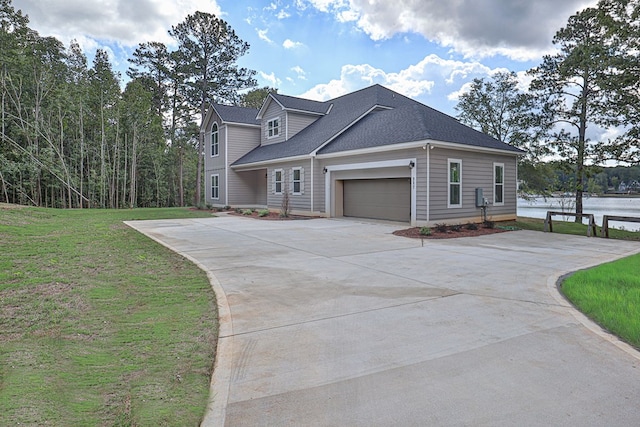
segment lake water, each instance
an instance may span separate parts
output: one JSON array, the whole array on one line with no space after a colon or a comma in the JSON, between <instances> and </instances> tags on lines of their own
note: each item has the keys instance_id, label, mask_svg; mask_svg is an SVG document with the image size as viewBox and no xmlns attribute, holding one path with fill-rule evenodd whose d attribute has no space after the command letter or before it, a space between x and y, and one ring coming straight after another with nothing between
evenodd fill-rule
<instances>
[{"instance_id":1,"label":"lake water","mask_svg":"<svg viewBox=\"0 0 640 427\"><path fill-rule=\"evenodd\" d=\"M583 200L583 212L594 214L595 220L598 227L602 226L602 221L603 215L610 215L640 217L640 198L596 197L585 197ZM546 218L546 214L548 210L563 211L562 206L567 206L567 201L573 204L563 210L570 212L575 212L573 203L575 199L569 198L536 198L530 201L522 199L518 199L517 212L519 216L535 218ZM629 230L640 231L640 223L628 223L609 221L609 228L622 228ZM575 217L569 217L563 218L554 216L554 220L564 220L573 221ZM586 217L583 223L587 223Z\"/></svg>"}]
</instances>

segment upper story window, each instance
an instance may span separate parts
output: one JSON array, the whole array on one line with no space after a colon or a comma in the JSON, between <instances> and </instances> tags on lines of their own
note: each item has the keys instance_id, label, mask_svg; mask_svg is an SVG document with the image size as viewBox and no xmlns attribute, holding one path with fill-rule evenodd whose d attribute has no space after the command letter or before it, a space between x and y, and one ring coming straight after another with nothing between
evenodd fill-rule
<instances>
[{"instance_id":1,"label":"upper story window","mask_svg":"<svg viewBox=\"0 0 640 427\"><path fill-rule=\"evenodd\" d=\"M448 159L448 207L462 207L461 196L461 160L455 159Z\"/></svg>"},{"instance_id":2,"label":"upper story window","mask_svg":"<svg viewBox=\"0 0 640 427\"><path fill-rule=\"evenodd\" d=\"M504 205L504 164L500 163L494 163L494 205Z\"/></svg>"},{"instance_id":3,"label":"upper story window","mask_svg":"<svg viewBox=\"0 0 640 427\"><path fill-rule=\"evenodd\" d=\"M214 123L212 127L211 140L211 155L212 157L220 155L219 154L219 136L218 127L217 123Z\"/></svg>"},{"instance_id":4,"label":"upper story window","mask_svg":"<svg viewBox=\"0 0 640 427\"><path fill-rule=\"evenodd\" d=\"M268 138L273 138L279 136L280 132L279 131L280 126L280 122L279 118L275 118L273 119L268 121L267 126L267 134Z\"/></svg>"}]
</instances>

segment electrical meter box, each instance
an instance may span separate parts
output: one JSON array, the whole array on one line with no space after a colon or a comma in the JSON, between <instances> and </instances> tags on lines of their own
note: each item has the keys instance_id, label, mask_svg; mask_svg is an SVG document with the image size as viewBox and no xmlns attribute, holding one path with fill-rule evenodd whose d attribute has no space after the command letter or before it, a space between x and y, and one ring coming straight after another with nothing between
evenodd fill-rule
<instances>
[{"instance_id":1,"label":"electrical meter box","mask_svg":"<svg viewBox=\"0 0 640 427\"><path fill-rule=\"evenodd\" d=\"M483 189L481 188L476 188L475 191L475 201L476 207L484 207L485 205L485 200L483 194Z\"/></svg>"}]
</instances>

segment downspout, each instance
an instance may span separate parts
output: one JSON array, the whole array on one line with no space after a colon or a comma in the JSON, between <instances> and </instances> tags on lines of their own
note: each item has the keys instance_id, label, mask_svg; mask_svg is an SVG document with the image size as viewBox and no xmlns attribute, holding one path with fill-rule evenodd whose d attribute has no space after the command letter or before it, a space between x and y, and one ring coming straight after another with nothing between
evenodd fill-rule
<instances>
[{"instance_id":1,"label":"downspout","mask_svg":"<svg viewBox=\"0 0 640 427\"><path fill-rule=\"evenodd\" d=\"M311 199L310 204L311 215L313 215L314 211L314 160L315 160L313 155L310 156L311 168L311 180L310 184L311 186L310 195Z\"/></svg>"},{"instance_id":2,"label":"downspout","mask_svg":"<svg viewBox=\"0 0 640 427\"><path fill-rule=\"evenodd\" d=\"M228 125L225 125L225 181L225 206L229 206L229 170L228 147Z\"/></svg>"},{"instance_id":3,"label":"downspout","mask_svg":"<svg viewBox=\"0 0 640 427\"><path fill-rule=\"evenodd\" d=\"M427 186L426 193L426 220L428 224L430 220L430 152L432 148L430 144L426 144L425 146L427 162L427 170L426 175L427 173L426 182Z\"/></svg>"}]
</instances>

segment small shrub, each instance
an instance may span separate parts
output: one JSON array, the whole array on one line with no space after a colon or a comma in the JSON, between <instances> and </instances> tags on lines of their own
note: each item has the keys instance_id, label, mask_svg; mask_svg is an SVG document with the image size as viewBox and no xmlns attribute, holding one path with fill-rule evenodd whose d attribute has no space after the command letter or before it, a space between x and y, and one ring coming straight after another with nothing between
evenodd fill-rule
<instances>
[{"instance_id":1,"label":"small shrub","mask_svg":"<svg viewBox=\"0 0 640 427\"><path fill-rule=\"evenodd\" d=\"M246 209L241 211L242 215L252 215L253 211L250 209Z\"/></svg>"},{"instance_id":2,"label":"small shrub","mask_svg":"<svg viewBox=\"0 0 640 427\"><path fill-rule=\"evenodd\" d=\"M238 214L242 213L242 209L238 208L236 208L235 207L234 212Z\"/></svg>"},{"instance_id":3,"label":"small shrub","mask_svg":"<svg viewBox=\"0 0 640 427\"><path fill-rule=\"evenodd\" d=\"M210 210L215 213L219 211L219 209L215 207L212 207Z\"/></svg>"},{"instance_id":4,"label":"small shrub","mask_svg":"<svg viewBox=\"0 0 640 427\"><path fill-rule=\"evenodd\" d=\"M473 223L467 223L465 227L466 227L467 230L477 230L478 228L477 224Z\"/></svg>"},{"instance_id":5,"label":"small shrub","mask_svg":"<svg viewBox=\"0 0 640 427\"><path fill-rule=\"evenodd\" d=\"M232 208L228 205L226 205L221 209L225 211L228 211Z\"/></svg>"},{"instance_id":6,"label":"small shrub","mask_svg":"<svg viewBox=\"0 0 640 427\"><path fill-rule=\"evenodd\" d=\"M263 209L258 211L258 216L260 217L264 217L270 214L268 209Z\"/></svg>"},{"instance_id":7,"label":"small shrub","mask_svg":"<svg viewBox=\"0 0 640 427\"><path fill-rule=\"evenodd\" d=\"M213 206L209 203L207 203L206 206L207 210L212 210Z\"/></svg>"},{"instance_id":8,"label":"small shrub","mask_svg":"<svg viewBox=\"0 0 640 427\"><path fill-rule=\"evenodd\" d=\"M456 224L451 226L450 229L455 232L460 232L462 229L462 225Z\"/></svg>"},{"instance_id":9,"label":"small shrub","mask_svg":"<svg viewBox=\"0 0 640 427\"><path fill-rule=\"evenodd\" d=\"M431 235L431 229L430 227L422 226L419 231L420 235L424 236L428 236Z\"/></svg>"},{"instance_id":10,"label":"small shrub","mask_svg":"<svg viewBox=\"0 0 640 427\"><path fill-rule=\"evenodd\" d=\"M435 224L435 228L437 232L444 233L446 233L448 229L446 224L442 223L440 224Z\"/></svg>"},{"instance_id":11,"label":"small shrub","mask_svg":"<svg viewBox=\"0 0 640 427\"><path fill-rule=\"evenodd\" d=\"M486 220L483 224L484 228L492 229L495 228L495 223L494 221Z\"/></svg>"}]
</instances>

